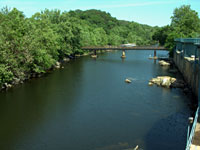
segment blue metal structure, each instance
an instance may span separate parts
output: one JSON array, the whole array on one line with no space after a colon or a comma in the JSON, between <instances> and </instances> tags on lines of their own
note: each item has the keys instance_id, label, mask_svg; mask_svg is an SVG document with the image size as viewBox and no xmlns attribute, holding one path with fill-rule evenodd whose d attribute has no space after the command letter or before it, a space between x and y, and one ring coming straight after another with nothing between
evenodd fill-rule
<instances>
[{"instance_id":1,"label":"blue metal structure","mask_svg":"<svg viewBox=\"0 0 200 150\"><path fill-rule=\"evenodd\" d=\"M198 106L196 113L195 112L195 117L193 122L192 125L189 123L188 128L187 136L187 140L186 149L184 150L190 150L190 147L192 143L192 140L194 136L196 126L198 117L199 109L199 108Z\"/></svg>"},{"instance_id":2,"label":"blue metal structure","mask_svg":"<svg viewBox=\"0 0 200 150\"><path fill-rule=\"evenodd\" d=\"M196 48L195 63L196 64L198 65L198 69L195 71L198 72L198 107L200 107L200 59L199 61L200 57L200 42L196 43L195 42Z\"/></svg>"},{"instance_id":3,"label":"blue metal structure","mask_svg":"<svg viewBox=\"0 0 200 150\"><path fill-rule=\"evenodd\" d=\"M186 79L187 83L188 81L191 86L192 84L192 89L194 93L198 96L200 92L199 93L198 83L200 75L199 76L200 69L199 65L200 51L199 47L200 43L200 38L183 38L179 39L175 39L176 44L176 48L174 52L175 55L174 59L179 68L179 69L183 74L187 74L187 72L191 72L192 76L187 78ZM186 61L186 60L190 60L190 68L188 68ZM200 104L200 99L199 102Z\"/></svg>"},{"instance_id":4,"label":"blue metal structure","mask_svg":"<svg viewBox=\"0 0 200 150\"><path fill-rule=\"evenodd\" d=\"M191 55L195 55L196 45L194 44L200 43L200 38L177 38L179 39L175 39L176 45L176 51L178 51L183 52L183 56L186 57L190 57Z\"/></svg>"}]
</instances>

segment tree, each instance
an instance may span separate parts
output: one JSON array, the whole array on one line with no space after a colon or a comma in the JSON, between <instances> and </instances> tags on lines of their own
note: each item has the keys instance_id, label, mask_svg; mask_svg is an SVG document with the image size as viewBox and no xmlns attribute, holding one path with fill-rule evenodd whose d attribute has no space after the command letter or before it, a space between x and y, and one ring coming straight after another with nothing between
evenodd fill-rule
<instances>
[{"instance_id":1,"label":"tree","mask_svg":"<svg viewBox=\"0 0 200 150\"><path fill-rule=\"evenodd\" d=\"M200 20L198 16L198 13L190 8L190 5L184 5L179 8L176 8L173 13L173 16L171 17L172 21L171 20L171 25L174 31L182 33L184 37L195 37L196 35L196 33L200 33Z\"/></svg>"},{"instance_id":2,"label":"tree","mask_svg":"<svg viewBox=\"0 0 200 150\"><path fill-rule=\"evenodd\" d=\"M91 10L83 11L79 10L67 12L62 12L59 10L50 10L46 9L43 11L35 13L32 17L28 18L20 11L15 8L11 10L4 8L0 12L0 88L6 84L4 83L10 83L22 81L28 79L33 75L43 73L52 68L57 62L70 55L82 54L86 51L81 50L81 46L94 46L117 45L130 42L135 42L139 45L150 44L152 41L152 35L155 29L147 25L143 25L133 22L118 20L110 15L111 14L98 10Z\"/></svg>"},{"instance_id":3,"label":"tree","mask_svg":"<svg viewBox=\"0 0 200 150\"><path fill-rule=\"evenodd\" d=\"M97 47L98 45L101 46L107 45L108 41L106 33L103 28L96 28L95 30L94 28L94 32L93 30L96 40Z\"/></svg>"},{"instance_id":4,"label":"tree","mask_svg":"<svg viewBox=\"0 0 200 150\"><path fill-rule=\"evenodd\" d=\"M161 45L165 45L165 47L169 48L170 52L171 57L172 56L174 47L175 46L174 39L177 38L195 38L199 36L200 34L200 20L198 16L198 13L190 8L190 5L184 5L179 8L174 9L173 15L171 18L171 22L170 26L166 26L161 28L157 30L153 36L153 39L159 41Z\"/></svg>"},{"instance_id":5,"label":"tree","mask_svg":"<svg viewBox=\"0 0 200 150\"><path fill-rule=\"evenodd\" d=\"M25 78L25 76L24 71L27 69L24 67L26 64L26 57L25 55L27 51L24 49L23 40L24 35L26 34L28 30L25 17L22 12L19 11L15 8L11 11L5 8L1 12L0 32L0 63L3 64L1 71L2 71L9 72L9 74L13 74L12 76L8 76L13 78L17 76L21 78ZM1 75L4 74L5 73L1 73Z\"/></svg>"},{"instance_id":6,"label":"tree","mask_svg":"<svg viewBox=\"0 0 200 150\"><path fill-rule=\"evenodd\" d=\"M162 27L157 29L157 30L152 37L154 39L152 40L159 41L160 45L164 45L166 42L166 40L168 36L168 33L169 35L171 31L171 27L169 25Z\"/></svg>"}]
</instances>

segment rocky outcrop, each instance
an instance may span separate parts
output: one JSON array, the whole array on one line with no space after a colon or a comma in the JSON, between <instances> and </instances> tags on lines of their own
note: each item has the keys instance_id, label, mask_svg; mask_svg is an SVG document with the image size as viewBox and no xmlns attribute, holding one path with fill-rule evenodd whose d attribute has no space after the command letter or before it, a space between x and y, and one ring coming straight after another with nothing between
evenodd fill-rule
<instances>
[{"instance_id":1,"label":"rocky outcrop","mask_svg":"<svg viewBox=\"0 0 200 150\"><path fill-rule=\"evenodd\" d=\"M153 78L149 81L148 85L152 86L154 84L158 86L160 86L168 88L180 88L185 89L186 92L187 90L187 83L186 85L185 81L181 80L178 80L175 78L167 76L158 76L157 78Z\"/></svg>"},{"instance_id":2,"label":"rocky outcrop","mask_svg":"<svg viewBox=\"0 0 200 150\"><path fill-rule=\"evenodd\" d=\"M159 61L159 64L162 66L170 66L170 63L167 62L163 60Z\"/></svg>"},{"instance_id":3,"label":"rocky outcrop","mask_svg":"<svg viewBox=\"0 0 200 150\"><path fill-rule=\"evenodd\" d=\"M174 78L167 76L158 76L157 78L153 78L149 81L149 85L151 85L156 84L156 85L169 88L173 82L174 83L176 80L176 78Z\"/></svg>"}]
</instances>

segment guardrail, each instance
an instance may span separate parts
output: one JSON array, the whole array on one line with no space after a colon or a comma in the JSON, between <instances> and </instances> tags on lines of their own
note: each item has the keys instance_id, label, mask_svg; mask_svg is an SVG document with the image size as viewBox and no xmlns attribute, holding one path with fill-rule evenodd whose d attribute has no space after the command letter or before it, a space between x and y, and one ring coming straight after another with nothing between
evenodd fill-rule
<instances>
[{"instance_id":1,"label":"guardrail","mask_svg":"<svg viewBox=\"0 0 200 150\"><path fill-rule=\"evenodd\" d=\"M191 121L189 118L188 130L187 135L187 140L186 149L184 150L190 150L190 145L191 147L192 142L195 132L195 130L197 122L199 110L199 108L198 106L196 113L195 112L195 117L193 122L191 126L190 120ZM192 125L192 129L191 127Z\"/></svg>"}]
</instances>

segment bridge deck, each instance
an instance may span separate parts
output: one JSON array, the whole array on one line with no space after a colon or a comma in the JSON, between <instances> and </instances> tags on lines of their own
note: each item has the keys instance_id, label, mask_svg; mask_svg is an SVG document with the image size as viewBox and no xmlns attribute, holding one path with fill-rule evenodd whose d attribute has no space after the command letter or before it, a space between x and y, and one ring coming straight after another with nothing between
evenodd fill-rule
<instances>
[{"instance_id":1,"label":"bridge deck","mask_svg":"<svg viewBox=\"0 0 200 150\"><path fill-rule=\"evenodd\" d=\"M160 47L146 46L135 46L133 47L83 47L80 49L85 50L91 50L89 51L96 50L160 50L167 51L168 49L164 47Z\"/></svg>"}]
</instances>

